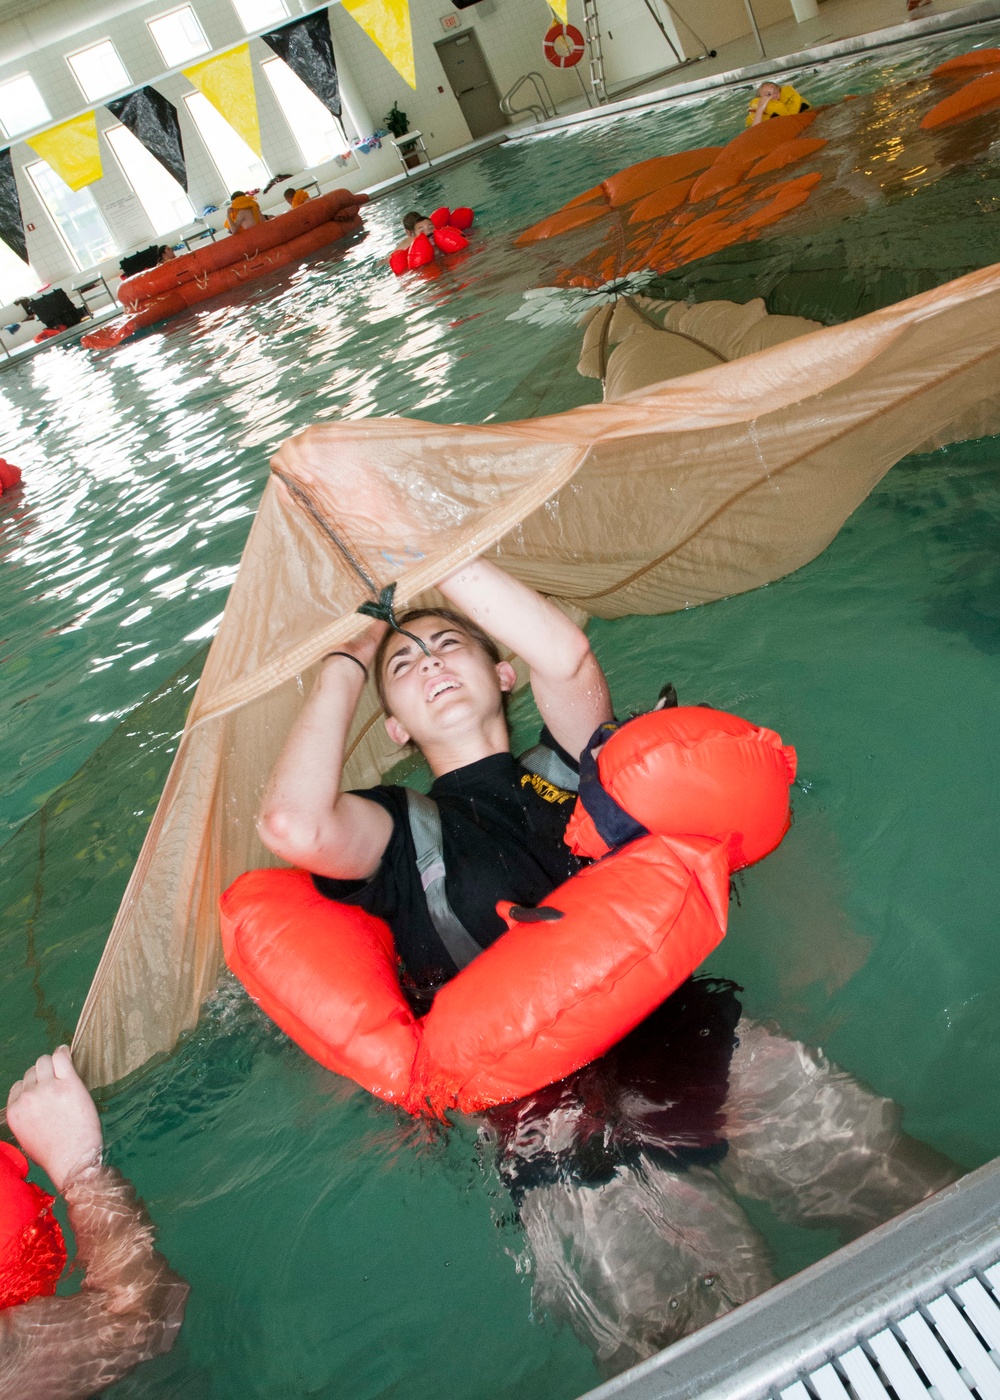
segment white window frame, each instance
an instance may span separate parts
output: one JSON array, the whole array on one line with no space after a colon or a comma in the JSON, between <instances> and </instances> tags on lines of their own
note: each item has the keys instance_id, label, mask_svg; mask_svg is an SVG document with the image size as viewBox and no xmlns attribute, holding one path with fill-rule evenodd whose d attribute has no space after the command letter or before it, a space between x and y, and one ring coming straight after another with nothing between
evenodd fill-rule
<instances>
[{"instance_id":1,"label":"white window frame","mask_svg":"<svg viewBox=\"0 0 1000 1400\"><path fill-rule=\"evenodd\" d=\"M191 3L178 6L147 19L146 23L151 37L167 67L172 69L194 63L213 50L199 17ZM153 26L160 21L180 14L185 11L189 11L205 43L204 48L181 59L177 59L166 54L157 39Z\"/></svg>"},{"instance_id":2,"label":"white window frame","mask_svg":"<svg viewBox=\"0 0 1000 1400\"><path fill-rule=\"evenodd\" d=\"M64 56L76 82L87 101L98 103L115 93L124 91L132 87L132 80L112 39L108 36ZM111 49L124 77L124 81L97 92L89 92L85 87L82 79L74 64L74 60L106 45Z\"/></svg>"},{"instance_id":3,"label":"white window frame","mask_svg":"<svg viewBox=\"0 0 1000 1400\"><path fill-rule=\"evenodd\" d=\"M178 181L174 181L181 195L187 202L188 211L184 217L164 228L157 228L157 223L140 189L130 175L112 138L118 131L123 131L141 146L134 134L122 123L118 123L104 130L103 134L113 155L125 181L138 200L153 230L154 238L160 238L195 221L195 211L189 196ZM162 167L165 178L172 178L169 171ZM151 161L156 159L152 154L147 152Z\"/></svg>"},{"instance_id":4,"label":"white window frame","mask_svg":"<svg viewBox=\"0 0 1000 1400\"><path fill-rule=\"evenodd\" d=\"M85 266L65 235L59 220L50 208L33 172L38 165L49 165L41 157L21 168L29 180L34 194L46 217L54 230L72 262L79 271L85 271L98 263L92 263ZM99 215L104 223L112 243L112 251L105 255L99 262L118 256L121 250L103 213L95 200Z\"/></svg>"},{"instance_id":5,"label":"white window frame","mask_svg":"<svg viewBox=\"0 0 1000 1400\"><path fill-rule=\"evenodd\" d=\"M200 98L218 117L220 121L225 122L225 118L219 113L204 95L196 90L183 96L187 112L197 131L200 139L208 154L223 186L227 203L230 193L240 185L228 183L226 174L221 168L213 152L211 145L202 132L202 128L191 107L192 99L196 101ZM255 159L259 161L265 173L260 186L266 185L271 178L272 173L265 159L255 155ZM238 139L243 139L230 123L225 123L231 127ZM254 187L251 182L246 182L250 187Z\"/></svg>"},{"instance_id":6,"label":"white window frame","mask_svg":"<svg viewBox=\"0 0 1000 1400\"><path fill-rule=\"evenodd\" d=\"M14 74L0 82L0 92L3 88L26 79L34 88L45 114L36 120L32 120L24 126L11 131L0 118L0 129L6 137L13 139L19 136L24 132L30 131L52 119L45 99L32 74L28 70L18 74Z\"/></svg>"},{"instance_id":7,"label":"white window frame","mask_svg":"<svg viewBox=\"0 0 1000 1400\"><path fill-rule=\"evenodd\" d=\"M257 34L260 30L261 26L257 24L248 25L240 11L240 0L231 0L238 20L246 34ZM275 0L275 3L282 5L282 15L264 21L264 25L279 25L290 17L287 0Z\"/></svg>"},{"instance_id":8,"label":"white window frame","mask_svg":"<svg viewBox=\"0 0 1000 1400\"><path fill-rule=\"evenodd\" d=\"M308 88L280 56L276 55L262 60L260 65L279 110L307 168L312 168L334 159L339 155L351 155L351 146L342 119L336 117L331 113L327 113L339 132L343 142L341 151L332 153L319 162L311 160L303 149L298 135L281 100L278 90L272 80L269 70L278 71L275 65L282 65L310 94L324 111L328 111L316 96Z\"/></svg>"}]
</instances>

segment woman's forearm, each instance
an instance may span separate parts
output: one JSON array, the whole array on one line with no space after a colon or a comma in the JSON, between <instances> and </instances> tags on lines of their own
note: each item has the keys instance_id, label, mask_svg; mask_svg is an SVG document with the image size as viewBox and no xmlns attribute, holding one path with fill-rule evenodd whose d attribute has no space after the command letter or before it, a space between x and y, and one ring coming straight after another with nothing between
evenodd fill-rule
<instances>
[{"instance_id":1,"label":"woman's forearm","mask_svg":"<svg viewBox=\"0 0 1000 1400\"><path fill-rule=\"evenodd\" d=\"M332 818L338 800L347 737L365 681L360 665L342 655L325 658L310 694L287 739L270 778L258 819L258 828L266 845L283 855L279 847L290 841L297 846L324 841L324 831Z\"/></svg>"},{"instance_id":2,"label":"woman's forearm","mask_svg":"<svg viewBox=\"0 0 1000 1400\"><path fill-rule=\"evenodd\" d=\"M590 649L585 633L551 602L497 566L483 559L475 559L458 570L439 585L440 591L490 634L521 657L536 676L568 677L576 673Z\"/></svg>"},{"instance_id":3,"label":"woman's forearm","mask_svg":"<svg viewBox=\"0 0 1000 1400\"><path fill-rule=\"evenodd\" d=\"M77 1246L76 1265L86 1270L81 1292L72 1298L41 1298L0 1312L0 1392L6 1400L74 1400L100 1392L143 1361L170 1349L181 1325L189 1289L154 1248L153 1231L136 1202L133 1187L112 1168L94 1162L73 1172L63 1189Z\"/></svg>"}]
</instances>

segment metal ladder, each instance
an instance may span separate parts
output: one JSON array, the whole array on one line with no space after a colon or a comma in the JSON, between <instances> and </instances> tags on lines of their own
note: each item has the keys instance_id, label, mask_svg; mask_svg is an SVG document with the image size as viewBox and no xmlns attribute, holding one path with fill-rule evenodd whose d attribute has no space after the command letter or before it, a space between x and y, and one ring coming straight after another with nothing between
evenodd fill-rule
<instances>
[{"instance_id":1,"label":"metal ladder","mask_svg":"<svg viewBox=\"0 0 1000 1400\"><path fill-rule=\"evenodd\" d=\"M598 103L602 104L608 101L597 0L583 0L584 34L588 47L590 76L591 86Z\"/></svg>"},{"instance_id":2,"label":"metal ladder","mask_svg":"<svg viewBox=\"0 0 1000 1400\"><path fill-rule=\"evenodd\" d=\"M1000 1400L1000 1158L924 1202L594 1391L584 1400Z\"/></svg>"}]
</instances>

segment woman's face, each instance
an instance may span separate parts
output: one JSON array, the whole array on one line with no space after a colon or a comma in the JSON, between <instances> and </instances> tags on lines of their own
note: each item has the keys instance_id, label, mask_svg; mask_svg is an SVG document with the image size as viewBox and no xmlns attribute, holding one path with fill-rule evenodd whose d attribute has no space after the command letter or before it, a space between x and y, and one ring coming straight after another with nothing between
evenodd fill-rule
<instances>
[{"instance_id":1,"label":"woman's face","mask_svg":"<svg viewBox=\"0 0 1000 1400\"><path fill-rule=\"evenodd\" d=\"M477 642L445 618L427 616L406 624L406 629L422 640L431 654L426 655L406 635L395 636L387 649L383 663L382 682L388 713L387 728L395 743L413 742L419 748L429 741L441 740L452 734L479 728L484 722L502 713L502 696L514 683L514 669L509 663L494 664Z\"/></svg>"}]
</instances>

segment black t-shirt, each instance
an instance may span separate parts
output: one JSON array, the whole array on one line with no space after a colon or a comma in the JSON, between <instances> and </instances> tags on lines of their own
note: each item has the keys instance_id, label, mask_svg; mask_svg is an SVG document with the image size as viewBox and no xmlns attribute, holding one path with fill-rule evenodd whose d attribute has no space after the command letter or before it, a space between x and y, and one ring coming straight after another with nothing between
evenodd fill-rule
<instances>
[{"instance_id":1,"label":"black t-shirt","mask_svg":"<svg viewBox=\"0 0 1000 1400\"><path fill-rule=\"evenodd\" d=\"M576 796L529 772L509 752L493 755L438 777L429 791L440 812L448 900L457 917L477 942L486 948L507 929L494 907L501 899L532 907L575 872L580 864L562 840ZM354 794L383 805L393 818L393 832L377 872L366 882L313 877L317 889L331 899L359 906L386 921L392 930L408 984L417 989L431 991L455 975L458 970L432 925L419 875L407 814L406 790L402 787L378 786ZM577 766L544 729L540 740L573 768Z\"/></svg>"}]
</instances>

